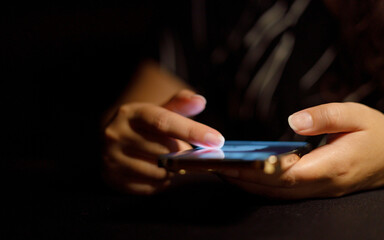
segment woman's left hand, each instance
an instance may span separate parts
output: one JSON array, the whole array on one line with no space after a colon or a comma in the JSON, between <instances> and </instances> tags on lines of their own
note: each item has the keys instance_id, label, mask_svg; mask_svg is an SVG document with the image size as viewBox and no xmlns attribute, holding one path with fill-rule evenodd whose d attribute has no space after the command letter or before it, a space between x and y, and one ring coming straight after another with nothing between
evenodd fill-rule
<instances>
[{"instance_id":1,"label":"woman's left hand","mask_svg":"<svg viewBox=\"0 0 384 240\"><path fill-rule=\"evenodd\" d=\"M378 111L358 103L331 103L310 108L297 112L289 117L289 124L297 134L310 136L324 134L328 134L328 143L314 150L301 158L290 158L282 164L282 171L269 175L262 172L258 169L238 169L224 170L219 172L231 182L249 192L274 198L285 199L295 199L321 197L335 197L358 191L376 188L384 185L384 115Z\"/></svg>"}]
</instances>

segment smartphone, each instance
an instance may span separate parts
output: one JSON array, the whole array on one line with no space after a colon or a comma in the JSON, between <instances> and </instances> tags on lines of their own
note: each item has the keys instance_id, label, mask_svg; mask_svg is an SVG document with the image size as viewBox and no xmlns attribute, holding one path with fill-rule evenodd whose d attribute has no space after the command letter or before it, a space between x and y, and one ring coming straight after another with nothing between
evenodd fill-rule
<instances>
[{"instance_id":1,"label":"smartphone","mask_svg":"<svg viewBox=\"0 0 384 240\"><path fill-rule=\"evenodd\" d=\"M280 170L280 162L283 157L292 154L294 154L300 157L309 152L312 148L310 144L306 142L276 141L226 141L223 147L219 149L207 148L198 148L162 155L158 159L158 165L170 171L182 174L184 174L188 171L214 171L229 168L248 167L259 168L268 174L272 174Z\"/></svg>"}]
</instances>

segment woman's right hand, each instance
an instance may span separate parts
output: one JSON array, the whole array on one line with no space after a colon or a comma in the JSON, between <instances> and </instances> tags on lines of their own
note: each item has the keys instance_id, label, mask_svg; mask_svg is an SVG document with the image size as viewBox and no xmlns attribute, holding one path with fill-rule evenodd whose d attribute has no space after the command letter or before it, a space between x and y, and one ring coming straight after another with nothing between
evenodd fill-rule
<instances>
[{"instance_id":1,"label":"woman's right hand","mask_svg":"<svg viewBox=\"0 0 384 240\"><path fill-rule=\"evenodd\" d=\"M189 149L191 148L191 144L206 147L221 147L224 142L223 136L217 131L207 126L187 118L198 114L205 109L206 100L201 96L189 90L182 90L177 94L168 102L162 106L146 103L130 103L122 105L117 112L115 117L105 129L104 133L105 147L103 157L104 176L109 183L116 188L125 192L145 195L155 193L167 187L170 183L170 175L165 169L157 167L157 157L161 154Z\"/></svg>"}]
</instances>

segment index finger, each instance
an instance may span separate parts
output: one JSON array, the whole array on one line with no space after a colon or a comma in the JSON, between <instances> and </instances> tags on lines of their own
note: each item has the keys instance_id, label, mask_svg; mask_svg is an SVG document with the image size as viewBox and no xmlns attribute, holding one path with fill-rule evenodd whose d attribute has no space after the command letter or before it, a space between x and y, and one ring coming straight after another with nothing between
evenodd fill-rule
<instances>
[{"instance_id":1,"label":"index finger","mask_svg":"<svg viewBox=\"0 0 384 240\"><path fill-rule=\"evenodd\" d=\"M225 140L223 136L216 130L203 124L197 122L161 107L150 105L143 107L135 113L135 118L141 120L152 130L159 133L188 142L196 146L209 147L219 148L223 146Z\"/></svg>"}]
</instances>

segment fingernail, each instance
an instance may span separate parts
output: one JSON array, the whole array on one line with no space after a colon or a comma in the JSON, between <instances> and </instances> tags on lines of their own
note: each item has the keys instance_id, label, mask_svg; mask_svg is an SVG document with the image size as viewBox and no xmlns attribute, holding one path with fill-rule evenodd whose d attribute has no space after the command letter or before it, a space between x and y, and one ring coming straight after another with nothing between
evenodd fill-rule
<instances>
[{"instance_id":1,"label":"fingernail","mask_svg":"<svg viewBox=\"0 0 384 240\"><path fill-rule=\"evenodd\" d=\"M210 146L213 147L221 148L224 144L225 140L223 136L216 134L211 133L207 133L204 137L204 142Z\"/></svg>"},{"instance_id":2,"label":"fingernail","mask_svg":"<svg viewBox=\"0 0 384 240\"><path fill-rule=\"evenodd\" d=\"M201 95L196 94L191 97L192 98L197 99L201 101L205 104L207 103L205 102L207 102L205 97Z\"/></svg>"},{"instance_id":3,"label":"fingernail","mask_svg":"<svg viewBox=\"0 0 384 240\"><path fill-rule=\"evenodd\" d=\"M309 129L313 127L313 120L311 115L307 112L299 112L289 116L288 121L289 124L291 128L295 131L301 131Z\"/></svg>"},{"instance_id":4,"label":"fingernail","mask_svg":"<svg viewBox=\"0 0 384 240\"><path fill-rule=\"evenodd\" d=\"M239 177L239 171L235 169L226 169L224 170L218 170L217 172L220 174L228 177L237 178Z\"/></svg>"}]
</instances>

